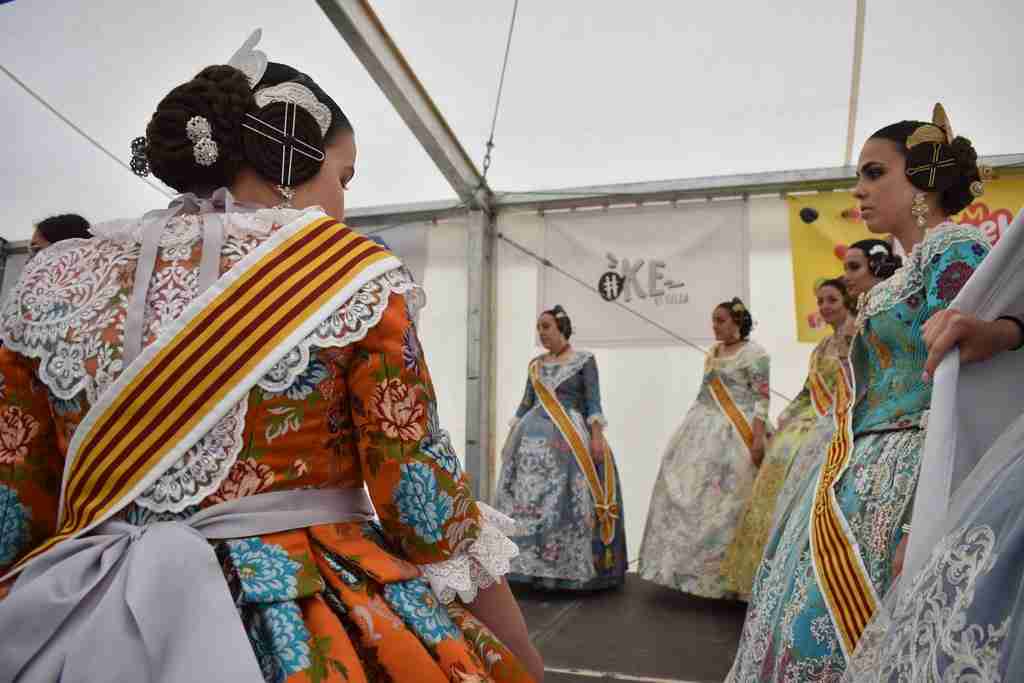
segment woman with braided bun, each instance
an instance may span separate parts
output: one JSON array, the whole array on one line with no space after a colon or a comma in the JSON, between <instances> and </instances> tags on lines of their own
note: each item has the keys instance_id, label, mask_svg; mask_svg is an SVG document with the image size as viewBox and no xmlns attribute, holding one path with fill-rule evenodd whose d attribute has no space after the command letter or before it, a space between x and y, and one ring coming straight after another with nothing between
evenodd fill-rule
<instances>
[{"instance_id":1,"label":"woman with braided bun","mask_svg":"<svg viewBox=\"0 0 1024 683\"><path fill-rule=\"evenodd\" d=\"M512 521L476 500L438 415L436 396L415 325L423 294L400 261L378 244L340 225L357 155L353 126L337 104L310 77L255 50L256 32L226 65L209 66L160 101L143 137L132 143L132 169L154 175L182 193L169 207L131 221L96 226L97 239L50 246L29 264L1 313L6 353L0 361L0 680L9 681L463 681L540 681L544 670L504 576L517 550L508 537Z\"/></svg>"},{"instance_id":2,"label":"woman with braided bun","mask_svg":"<svg viewBox=\"0 0 1024 683\"><path fill-rule=\"evenodd\" d=\"M976 153L968 139L955 136L941 106L936 106L933 122L903 121L883 128L870 137L861 151L854 195L870 231L893 236L909 256L891 277L861 294L848 367L850 383L839 383L834 405L836 432L822 456L821 474L773 536L757 574L736 660L728 681L839 680L877 606L901 568L920 469L925 427L931 400L931 385L921 377L928 353L923 326L934 314L948 307L990 249L978 229L949 221L983 191Z\"/></svg>"},{"instance_id":3,"label":"woman with braided bun","mask_svg":"<svg viewBox=\"0 0 1024 683\"><path fill-rule=\"evenodd\" d=\"M742 300L734 298L717 306L712 313L712 326L717 341L706 357L702 384L696 400L669 441L654 488L640 554L640 574L644 578L683 592L709 598L740 598L722 566L727 551L733 543L739 520L750 499L752 487L764 454L770 424L768 416L770 359L766 351L749 337L754 320Z\"/></svg>"},{"instance_id":4,"label":"woman with braided bun","mask_svg":"<svg viewBox=\"0 0 1024 683\"><path fill-rule=\"evenodd\" d=\"M865 239L854 243L848 247L844 256L844 269L843 280L854 303L863 294L882 281L891 277L902 264L902 259L896 255L890 242L878 239Z\"/></svg>"},{"instance_id":5,"label":"woman with braided bun","mask_svg":"<svg viewBox=\"0 0 1024 683\"><path fill-rule=\"evenodd\" d=\"M571 346L572 324L567 312L559 305L540 313L536 327L539 340L547 351L530 362L524 396L514 416L511 430L502 453L502 467L496 503L501 511L516 520L518 531L513 538L521 552L513 561L509 581L545 590L590 591L621 586L628 566L622 496L617 469L604 435L606 421L602 411L598 369L594 354Z\"/></svg>"}]
</instances>

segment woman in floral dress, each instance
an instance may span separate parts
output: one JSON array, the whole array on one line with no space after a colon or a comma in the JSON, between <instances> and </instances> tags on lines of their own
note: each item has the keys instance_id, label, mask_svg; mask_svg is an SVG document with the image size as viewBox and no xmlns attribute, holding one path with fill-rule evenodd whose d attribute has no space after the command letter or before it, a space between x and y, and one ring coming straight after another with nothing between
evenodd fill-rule
<instances>
[{"instance_id":1,"label":"woman in floral dress","mask_svg":"<svg viewBox=\"0 0 1024 683\"><path fill-rule=\"evenodd\" d=\"M843 280L833 279L820 282L816 288L819 315L832 329L832 333L818 343L811 355L809 373L802 390L780 415L756 479L749 505L744 513L734 541L727 553L723 571L727 574L734 590L745 599L749 598L754 576L760 561L778 510L787 508L794 494L810 471L821 462L820 457L823 447L830 439L835 425L831 414L836 382L843 381L842 364L848 354L849 343L847 327L851 303Z\"/></svg>"},{"instance_id":2,"label":"woman in floral dress","mask_svg":"<svg viewBox=\"0 0 1024 683\"><path fill-rule=\"evenodd\" d=\"M621 586L628 565L621 491L616 467L602 432L606 424L601 405L597 363L592 353L573 349L569 341L573 331L570 319L560 305L540 315L537 325L539 339L548 352L532 361L526 389L503 452L503 461L496 506L516 521L517 531L513 538L521 552L513 561L509 581L544 589L586 591Z\"/></svg>"},{"instance_id":3,"label":"woman in floral dress","mask_svg":"<svg viewBox=\"0 0 1024 683\"><path fill-rule=\"evenodd\" d=\"M954 136L939 106L933 123L903 121L879 130L864 144L858 166L859 181L854 191L867 226L875 233L891 233L910 256L893 276L861 296L851 352L851 393L840 382L835 405L837 430L824 455L818 479L774 533L757 574L737 656L728 680L736 682L809 680L839 681L866 625L899 569L900 555L916 489L931 387L921 376L927 354L920 330L932 315L948 306L990 249L980 231L949 222L949 217L963 209L982 188L976 154L968 140Z\"/></svg>"},{"instance_id":4,"label":"woman in floral dress","mask_svg":"<svg viewBox=\"0 0 1024 683\"><path fill-rule=\"evenodd\" d=\"M98 237L52 245L30 262L3 309L0 367L0 649L0 680L83 680L280 682L541 680L543 668L504 576L517 549L506 536L511 521L476 500L437 413L436 395L415 328L423 294L394 255L329 218L343 216L345 191L354 174L355 142L352 126L338 106L309 77L254 50L258 33L224 66L209 67L161 101L143 139L133 144L133 169L150 171L183 193L168 209L97 229ZM286 144L294 147L294 163L281 161Z\"/></svg>"},{"instance_id":5,"label":"woman in floral dress","mask_svg":"<svg viewBox=\"0 0 1024 683\"><path fill-rule=\"evenodd\" d=\"M641 577L687 593L710 598L738 598L722 566L727 549L732 545L741 514L747 505L764 452L769 408L769 356L762 347L748 338L753 322L745 305L738 298L715 307L711 318L717 342L706 358L703 382L696 401L670 440L664 455L650 505L640 557Z\"/></svg>"},{"instance_id":6,"label":"woman in floral dress","mask_svg":"<svg viewBox=\"0 0 1024 683\"><path fill-rule=\"evenodd\" d=\"M913 527L904 569L869 624L848 667L843 683L927 683L931 681L1024 681L1024 498L1024 409L1018 397L1024 379L1024 283L1018 268L1024 249L1024 211L1003 234L951 307L934 315L922 329L929 356L924 369L934 380L933 407L919 487L932 495L915 499ZM955 347L956 357L942 360Z\"/></svg>"}]
</instances>

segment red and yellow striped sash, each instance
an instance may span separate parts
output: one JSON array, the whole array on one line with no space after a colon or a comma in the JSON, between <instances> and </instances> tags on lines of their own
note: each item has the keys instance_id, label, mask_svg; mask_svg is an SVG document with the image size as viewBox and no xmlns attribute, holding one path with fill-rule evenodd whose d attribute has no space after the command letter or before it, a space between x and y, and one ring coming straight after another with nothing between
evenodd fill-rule
<instances>
[{"instance_id":1,"label":"red and yellow striped sash","mask_svg":"<svg viewBox=\"0 0 1024 683\"><path fill-rule=\"evenodd\" d=\"M836 386L835 409L836 430L819 477L810 523L810 536L813 564L819 585L839 637L844 654L848 657L852 655L866 626L877 606L877 596L860 554L858 546L839 506L833 487L847 468L853 449L852 413L855 393L852 374L844 362L841 376Z\"/></svg>"},{"instance_id":2,"label":"red and yellow striped sash","mask_svg":"<svg viewBox=\"0 0 1024 683\"><path fill-rule=\"evenodd\" d=\"M322 214L303 218L282 229L228 273L180 317L168 338L157 341L132 365L88 415L69 447L69 466L64 475L58 532L16 564L15 571L65 539L72 538L104 521L138 495L212 427L226 409L245 394L274 363L296 343L369 279L401 263L374 243Z\"/></svg>"},{"instance_id":3,"label":"red and yellow striped sash","mask_svg":"<svg viewBox=\"0 0 1024 683\"><path fill-rule=\"evenodd\" d=\"M617 487L613 454L607 444L605 450L604 479L602 483L588 449L581 435L557 398L541 380L539 370L539 361L535 360L530 364L529 373L532 385L542 405L571 448L578 465L584 474L594 501L597 521L600 526L601 540L607 546L614 540L617 520L620 514L616 494Z\"/></svg>"},{"instance_id":4,"label":"red and yellow striped sash","mask_svg":"<svg viewBox=\"0 0 1024 683\"><path fill-rule=\"evenodd\" d=\"M709 385L712 395L719 407L735 429L738 435L749 450L753 450L754 440L753 429L744 414L735 403L728 389L717 374L714 374L709 381Z\"/></svg>"},{"instance_id":5,"label":"red and yellow striped sash","mask_svg":"<svg viewBox=\"0 0 1024 683\"><path fill-rule=\"evenodd\" d=\"M825 377L819 368L821 363L828 362L822 359L822 354L819 347L814 350L809 363L808 386L812 407L819 416L827 415L833 404L835 397L825 381Z\"/></svg>"}]
</instances>

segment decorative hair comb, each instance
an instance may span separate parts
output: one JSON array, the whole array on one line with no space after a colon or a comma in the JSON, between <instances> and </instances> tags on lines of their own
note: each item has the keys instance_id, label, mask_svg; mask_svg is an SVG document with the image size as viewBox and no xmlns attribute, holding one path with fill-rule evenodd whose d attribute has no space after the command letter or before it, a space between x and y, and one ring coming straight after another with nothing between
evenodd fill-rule
<instances>
[{"instance_id":1,"label":"decorative hair comb","mask_svg":"<svg viewBox=\"0 0 1024 683\"><path fill-rule=\"evenodd\" d=\"M257 28L228 61L228 65L236 68L246 75L251 88L255 88L265 74L268 63L268 57L263 51L255 49L262 36L262 29Z\"/></svg>"}]
</instances>

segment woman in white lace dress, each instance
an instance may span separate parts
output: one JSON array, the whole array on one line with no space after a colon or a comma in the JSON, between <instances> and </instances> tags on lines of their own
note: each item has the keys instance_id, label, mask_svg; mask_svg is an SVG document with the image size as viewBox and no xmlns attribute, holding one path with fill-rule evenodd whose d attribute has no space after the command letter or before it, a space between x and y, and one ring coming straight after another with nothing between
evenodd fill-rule
<instances>
[{"instance_id":1,"label":"woman in white lace dress","mask_svg":"<svg viewBox=\"0 0 1024 683\"><path fill-rule=\"evenodd\" d=\"M620 586L624 580L627 558L621 491L617 470L603 433L606 422L601 407L597 362L591 352L573 349L569 342L572 332L571 320L560 305L540 315L537 325L539 337L548 352L531 361L526 389L504 449L502 470L498 489L497 508L517 521L518 531L513 538L519 548L519 556L513 559L509 581L547 589L586 591Z\"/></svg>"},{"instance_id":2,"label":"woman in white lace dress","mask_svg":"<svg viewBox=\"0 0 1024 683\"><path fill-rule=\"evenodd\" d=\"M654 489L640 555L640 572L643 578L688 593L710 598L738 598L721 565L733 541L741 514L748 504L759 465L764 456L769 406L769 356L762 347L748 338L753 324L750 314L739 298L716 307L711 318L717 342L706 358L703 381L697 399L668 443Z\"/></svg>"}]
</instances>

